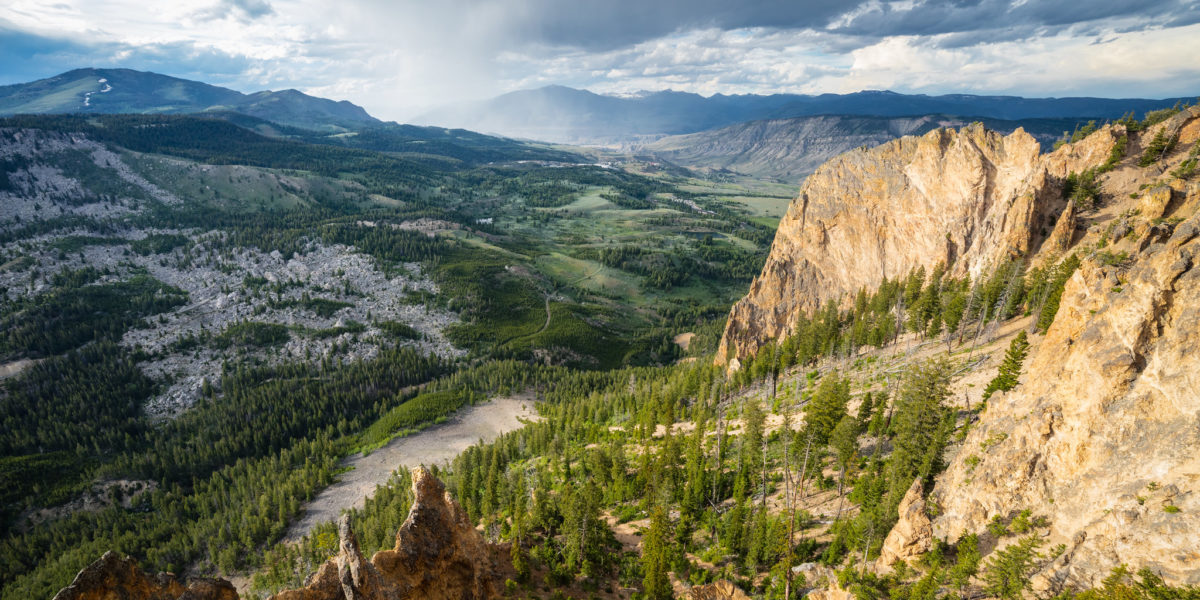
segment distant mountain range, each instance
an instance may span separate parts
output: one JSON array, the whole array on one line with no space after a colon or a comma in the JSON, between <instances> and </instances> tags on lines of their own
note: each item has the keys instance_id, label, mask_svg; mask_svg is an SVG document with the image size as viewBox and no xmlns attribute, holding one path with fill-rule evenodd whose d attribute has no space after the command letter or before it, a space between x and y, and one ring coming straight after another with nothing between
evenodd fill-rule
<instances>
[{"instance_id":1,"label":"distant mountain range","mask_svg":"<svg viewBox=\"0 0 1200 600\"><path fill-rule=\"evenodd\" d=\"M690 93L667 91L641 94L633 97L608 96L561 86L513 92L486 101L439 109L416 118L415 123L458 127L490 133L564 143L615 144L707 130L750 121L822 115L844 115L890 117L933 115L966 115L982 118L1013 120L1037 118L1083 118L1114 119L1131 110L1140 114L1194 98L1147 99L1071 98L1026 98L1011 96L942 95L938 96L900 94L886 91L866 91L848 94L796 95L715 95L706 97Z\"/></svg>"},{"instance_id":2,"label":"distant mountain range","mask_svg":"<svg viewBox=\"0 0 1200 600\"><path fill-rule=\"evenodd\" d=\"M82 68L33 82L0 87L0 115L80 113L185 114L213 112L233 112L265 119L276 123L320 131L344 131L381 123L362 108L347 101L336 101L310 96L296 90L268 91L246 94L218 86L154 73L123 69Z\"/></svg>"},{"instance_id":3,"label":"distant mountain range","mask_svg":"<svg viewBox=\"0 0 1200 600\"><path fill-rule=\"evenodd\" d=\"M782 182L797 183L829 159L857 147L872 147L906 135L920 135L941 127L962 127L974 121L981 121L990 129L1008 134L1020 126L1038 139L1046 150L1066 131L1072 131L1087 120L1076 118L1004 120L985 118L966 118L941 115L927 115L915 117L896 117L823 115L747 122L695 133L670 136L645 144L631 144L627 149L641 153L648 153L683 166L730 170L743 174L774 179Z\"/></svg>"},{"instance_id":4,"label":"distant mountain range","mask_svg":"<svg viewBox=\"0 0 1200 600\"><path fill-rule=\"evenodd\" d=\"M1188 99L1024 98L1011 96L909 95L883 91L815 95L701 95L667 91L616 97L559 86L512 92L487 101L444 108L417 118L419 126L380 121L353 103L310 96L296 90L267 91L245 94L231 89L155 73L123 69L82 68L30 83L0 86L0 116L23 114L101 114L198 115L216 117L269 137L377 151L437 162L450 167L524 160L578 162L581 156L542 144L530 144L474 132L560 143L602 145L651 154L683 166L722 169L789 182L798 181L827 159L857 146L873 146L904 135L918 135L935 128L983 121L992 129L1007 132L1022 126L1046 144L1086 119L1115 119L1130 111L1140 113L1170 106Z\"/></svg>"}]
</instances>

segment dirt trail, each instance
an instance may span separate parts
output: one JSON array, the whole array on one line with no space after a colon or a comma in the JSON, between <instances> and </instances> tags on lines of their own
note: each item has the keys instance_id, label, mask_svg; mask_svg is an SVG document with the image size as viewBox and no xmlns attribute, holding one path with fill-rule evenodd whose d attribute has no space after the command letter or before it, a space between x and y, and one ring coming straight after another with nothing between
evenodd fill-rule
<instances>
[{"instance_id":1,"label":"dirt trail","mask_svg":"<svg viewBox=\"0 0 1200 600\"><path fill-rule=\"evenodd\" d=\"M11 377L18 375L25 370L38 362L30 359L22 359L6 363L0 365L0 379Z\"/></svg>"},{"instance_id":2,"label":"dirt trail","mask_svg":"<svg viewBox=\"0 0 1200 600\"><path fill-rule=\"evenodd\" d=\"M537 419L533 394L522 394L517 396L496 398L488 402L461 410L448 422L405 437L396 439L365 457L357 453L348 458L341 465L354 468L341 476L340 480L321 492L304 507L303 517L291 525L284 539L296 542L320 523L335 520L343 509L363 507L365 498L372 494L377 486L386 483L394 470L400 467L441 464L451 460L465 449L478 442L493 440L503 433L524 427L523 421Z\"/></svg>"}]
</instances>

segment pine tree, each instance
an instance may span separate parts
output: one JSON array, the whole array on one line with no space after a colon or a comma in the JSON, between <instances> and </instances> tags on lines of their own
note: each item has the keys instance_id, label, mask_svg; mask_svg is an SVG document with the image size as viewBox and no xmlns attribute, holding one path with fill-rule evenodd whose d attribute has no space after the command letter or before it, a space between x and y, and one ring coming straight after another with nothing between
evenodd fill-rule
<instances>
[{"instance_id":1,"label":"pine tree","mask_svg":"<svg viewBox=\"0 0 1200 600\"><path fill-rule=\"evenodd\" d=\"M994 597L1009 600L1019 600L1029 583L1029 578L1036 566L1036 561L1042 557L1037 549L1043 541L1034 535L1021 539L1018 543L996 552L987 562L983 576L987 593Z\"/></svg>"},{"instance_id":2,"label":"pine tree","mask_svg":"<svg viewBox=\"0 0 1200 600\"><path fill-rule=\"evenodd\" d=\"M1003 361L999 368L999 373L988 384L983 393L983 399L987 400L995 391L1009 391L1017 386L1022 365L1029 348L1026 332L1022 330L1012 341Z\"/></svg>"},{"instance_id":3,"label":"pine tree","mask_svg":"<svg viewBox=\"0 0 1200 600\"><path fill-rule=\"evenodd\" d=\"M644 573L643 586L644 597L648 600L668 600L672 598L672 588L668 577L669 565L669 553L670 536L666 510L661 505L656 505L651 513L650 526L643 543L642 555L641 559Z\"/></svg>"},{"instance_id":4,"label":"pine tree","mask_svg":"<svg viewBox=\"0 0 1200 600\"><path fill-rule=\"evenodd\" d=\"M950 583L961 591L965 588L978 571L980 556L978 545L978 537L974 534L968 534L961 537L956 546L956 564L950 570Z\"/></svg>"},{"instance_id":5,"label":"pine tree","mask_svg":"<svg viewBox=\"0 0 1200 600\"><path fill-rule=\"evenodd\" d=\"M831 433L838 423L846 414L846 407L850 394L849 378L841 378L837 372L831 372L822 379L809 403L804 408L804 438L812 436L814 447L821 448L827 444Z\"/></svg>"},{"instance_id":6,"label":"pine tree","mask_svg":"<svg viewBox=\"0 0 1200 600\"><path fill-rule=\"evenodd\" d=\"M1146 167L1158 160L1164 155L1169 152L1173 144L1173 138L1167 136L1165 127L1158 131L1147 147L1143 155L1139 161L1139 166Z\"/></svg>"}]
</instances>

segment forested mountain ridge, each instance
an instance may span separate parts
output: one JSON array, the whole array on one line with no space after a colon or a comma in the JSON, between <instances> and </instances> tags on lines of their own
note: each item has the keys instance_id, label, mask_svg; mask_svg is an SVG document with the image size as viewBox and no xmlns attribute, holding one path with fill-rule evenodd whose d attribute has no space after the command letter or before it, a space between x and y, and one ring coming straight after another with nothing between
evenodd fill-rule
<instances>
[{"instance_id":1,"label":"forested mountain ridge","mask_svg":"<svg viewBox=\"0 0 1200 600\"><path fill-rule=\"evenodd\" d=\"M184 114L217 111L233 111L282 124L320 130L342 131L381 123L362 108L347 101L336 101L310 96L296 90L264 91L248 94L204 83L153 73L126 69L84 68L28 83L0 86L0 116L19 114L117 114Z\"/></svg>"}]
</instances>

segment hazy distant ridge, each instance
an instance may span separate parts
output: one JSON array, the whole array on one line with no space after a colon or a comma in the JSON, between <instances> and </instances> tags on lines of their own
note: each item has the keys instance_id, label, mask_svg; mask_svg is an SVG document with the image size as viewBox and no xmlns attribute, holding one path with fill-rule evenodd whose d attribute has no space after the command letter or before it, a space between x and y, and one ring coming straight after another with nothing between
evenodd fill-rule
<instances>
[{"instance_id":1,"label":"hazy distant ridge","mask_svg":"<svg viewBox=\"0 0 1200 600\"><path fill-rule=\"evenodd\" d=\"M748 121L820 115L849 115L891 117L948 114L1011 120L1037 118L1117 118L1128 111L1143 112L1174 105L1178 101L1195 98L1144 99L1072 98L1026 98L1011 96L942 95L938 96L900 94L886 91L865 91L848 94L796 95L717 95L706 97L690 93L667 91L643 94L635 97L613 97L561 86L550 86L536 89L516 91L486 101L436 110L417 117L415 123L459 127L479 131L560 142L591 143L619 143L639 138L692 133Z\"/></svg>"}]
</instances>

